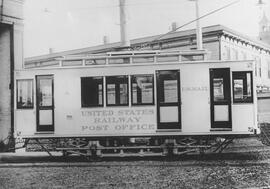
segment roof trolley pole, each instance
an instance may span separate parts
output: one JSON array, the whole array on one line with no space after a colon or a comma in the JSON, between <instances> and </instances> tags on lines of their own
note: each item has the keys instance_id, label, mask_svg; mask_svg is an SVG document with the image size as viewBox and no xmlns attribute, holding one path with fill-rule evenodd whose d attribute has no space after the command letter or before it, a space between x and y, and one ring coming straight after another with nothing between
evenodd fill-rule
<instances>
[{"instance_id":1,"label":"roof trolley pole","mask_svg":"<svg viewBox=\"0 0 270 189\"><path fill-rule=\"evenodd\" d=\"M191 1L195 1L196 9L196 34L197 48L198 50L202 50L203 49L202 44L202 30L200 26L200 22L199 9L199 0L189 0Z\"/></svg>"}]
</instances>

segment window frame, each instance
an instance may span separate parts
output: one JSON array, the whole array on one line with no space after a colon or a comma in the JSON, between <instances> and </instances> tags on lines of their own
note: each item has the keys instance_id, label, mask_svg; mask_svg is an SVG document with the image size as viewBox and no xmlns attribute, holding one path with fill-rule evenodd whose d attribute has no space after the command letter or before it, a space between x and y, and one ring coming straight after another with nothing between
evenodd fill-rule
<instances>
[{"instance_id":1,"label":"window frame","mask_svg":"<svg viewBox=\"0 0 270 189\"><path fill-rule=\"evenodd\" d=\"M84 108L92 108L103 107L104 105L104 77L102 76L91 76L89 77L81 77L81 107ZM101 79L101 83L97 83L102 85L102 102L101 104L93 105L84 105L83 102L83 91L82 84L82 80L88 78L98 78L100 77Z\"/></svg>"},{"instance_id":2,"label":"window frame","mask_svg":"<svg viewBox=\"0 0 270 189\"><path fill-rule=\"evenodd\" d=\"M255 63L255 76L261 78L262 76L262 61L260 57L256 56L254 57Z\"/></svg>"},{"instance_id":3,"label":"window frame","mask_svg":"<svg viewBox=\"0 0 270 189\"><path fill-rule=\"evenodd\" d=\"M233 98L233 103L254 103L254 96L253 92L254 94L253 87L253 75L252 71L236 71L232 72L232 82ZM234 81L236 79L244 79L243 87L245 85L247 85L247 76L248 72L250 74L251 96L250 98L241 100L237 99L235 99L235 95L234 86L235 86ZM241 75L237 75L237 76L234 74L243 74ZM243 75L244 74L246 75Z\"/></svg>"},{"instance_id":4,"label":"window frame","mask_svg":"<svg viewBox=\"0 0 270 189\"><path fill-rule=\"evenodd\" d=\"M254 61L254 62L255 72L254 70L255 77L258 77L258 65L257 60L255 56L252 56L252 58Z\"/></svg>"},{"instance_id":5,"label":"window frame","mask_svg":"<svg viewBox=\"0 0 270 189\"><path fill-rule=\"evenodd\" d=\"M137 75L133 75L129 76L131 77L131 85L130 83L131 87L130 85L131 91L131 105L134 106L139 106L150 105L154 105L155 103L155 95L154 90L155 92L154 87L155 87L154 80L154 74L135 74ZM133 101L133 79L137 77L142 77L144 76L148 77L151 76L152 78L152 103L137 103L139 102L135 103Z\"/></svg>"},{"instance_id":6,"label":"window frame","mask_svg":"<svg viewBox=\"0 0 270 189\"><path fill-rule=\"evenodd\" d=\"M262 77L262 64L261 59L262 58L258 57L258 61L259 67L258 66L259 71L258 69L259 73L259 77Z\"/></svg>"},{"instance_id":7,"label":"window frame","mask_svg":"<svg viewBox=\"0 0 270 189\"><path fill-rule=\"evenodd\" d=\"M230 47L225 45L225 47L226 55L225 60L231 60L231 48Z\"/></svg>"},{"instance_id":8,"label":"window frame","mask_svg":"<svg viewBox=\"0 0 270 189\"><path fill-rule=\"evenodd\" d=\"M16 82L16 108L19 109L34 109L34 102L35 104L34 95L34 79L17 79ZM18 90L18 85L19 87L18 83L21 81L30 81L31 83L32 89L31 91L32 95L31 93L32 99L32 105L30 106L20 106L18 100L19 95Z\"/></svg>"},{"instance_id":9,"label":"window frame","mask_svg":"<svg viewBox=\"0 0 270 189\"><path fill-rule=\"evenodd\" d=\"M106 84L105 88L106 94L106 105L107 107L120 106L129 106L129 79L128 75L116 75L112 76L106 76L105 79ZM110 84L114 84L116 85L115 88L116 91L115 96L115 104L108 104L108 85ZM123 104L120 104L120 90L118 92L117 89L121 89L120 88L120 84L127 84L127 103ZM125 83L121 83L120 79L121 80L126 80L126 82ZM115 78L111 81L108 80L112 78ZM113 82L114 81L116 82Z\"/></svg>"},{"instance_id":10,"label":"window frame","mask_svg":"<svg viewBox=\"0 0 270 189\"><path fill-rule=\"evenodd\" d=\"M267 61L267 78L270 79L270 59L268 60Z\"/></svg>"}]
</instances>

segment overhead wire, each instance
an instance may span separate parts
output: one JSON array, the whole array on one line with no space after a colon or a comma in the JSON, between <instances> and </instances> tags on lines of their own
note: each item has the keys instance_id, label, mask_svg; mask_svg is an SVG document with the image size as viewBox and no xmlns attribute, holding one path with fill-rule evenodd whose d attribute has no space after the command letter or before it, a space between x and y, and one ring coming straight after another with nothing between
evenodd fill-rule
<instances>
[{"instance_id":1,"label":"overhead wire","mask_svg":"<svg viewBox=\"0 0 270 189\"><path fill-rule=\"evenodd\" d=\"M109 6L94 6L81 8L77 8L69 9L69 11L73 11L88 10L92 9L105 8L117 8L120 6L118 5L111 5ZM148 2L146 3L126 3L126 6L133 6L148 5L153 5L153 3ZM158 4L172 4L172 2L166 1L162 2L163 3L159 2ZM176 3L180 3L178 2L173 2Z\"/></svg>"},{"instance_id":2,"label":"overhead wire","mask_svg":"<svg viewBox=\"0 0 270 189\"><path fill-rule=\"evenodd\" d=\"M160 35L156 38L146 43L142 44L140 48L143 48L148 46L149 45L150 45L155 42L167 35L176 31L194 22L196 22L196 21L206 17L210 15L226 8L233 5L234 4L238 3L241 0L237 0L233 2L221 7L201 16L198 18L192 20L180 26L175 28L175 30L167 32L167 33Z\"/></svg>"},{"instance_id":3,"label":"overhead wire","mask_svg":"<svg viewBox=\"0 0 270 189\"><path fill-rule=\"evenodd\" d=\"M138 48L140 49L148 46L154 43L165 36L178 30L188 25L204 18L210 15L222 10L239 2L241 0L236 0L226 5L212 11L199 17L199 18L194 19L180 26L175 28L175 30L171 31L168 32L160 35L155 38L154 39L143 44L142 43L140 47L136 47L138 50ZM73 11L86 10L100 8L106 8L119 7L119 5L113 5L109 6L96 6L92 7L80 8L69 9L69 11ZM149 4L153 4L151 3L128 3L125 5L130 6L142 5ZM168 1L166 1L166 4L168 4Z\"/></svg>"}]
</instances>

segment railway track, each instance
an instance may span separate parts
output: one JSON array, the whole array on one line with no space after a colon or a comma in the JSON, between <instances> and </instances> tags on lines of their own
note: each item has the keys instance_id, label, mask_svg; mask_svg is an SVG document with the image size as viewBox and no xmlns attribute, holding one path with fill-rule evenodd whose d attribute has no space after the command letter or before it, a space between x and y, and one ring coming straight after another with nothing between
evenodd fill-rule
<instances>
[{"instance_id":1,"label":"railway track","mask_svg":"<svg viewBox=\"0 0 270 189\"><path fill-rule=\"evenodd\" d=\"M126 162L127 164L131 162L138 162L142 161L151 162L178 162L182 163L189 162L194 162L196 165L196 162L203 163L207 165L209 163L225 161L233 161L240 165L244 161L249 164L256 163L270 163L270 147L260 146L253 146L248 148L244 149L240 147L232 147L228 149L222 153L207 153L202 155L200 154L196 154L180 155L160 157L125 157L106 157L91 159L90 162L103 162L101 163L108 162L108 164L116 162ZM34 166L38 166L43 164L47 164L49 166L58 166L57 164L62 163L58 165L62 166L65 164L69 165L74 164L74 166L78 165L78 166L82 163L90 163L86 158L74 155L63 158L60 153L56 153L52 158L45 153L36 153L32 153L10 154L12 153L4 154L0 155L0 166L5 164L9 165L13 164L28 163Z\"/></svg>"}]
</instances>

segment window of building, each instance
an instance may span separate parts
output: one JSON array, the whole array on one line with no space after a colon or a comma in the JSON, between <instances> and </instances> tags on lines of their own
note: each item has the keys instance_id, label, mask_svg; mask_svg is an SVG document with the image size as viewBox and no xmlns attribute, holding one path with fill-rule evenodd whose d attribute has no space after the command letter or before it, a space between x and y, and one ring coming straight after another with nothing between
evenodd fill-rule
<instances>
[{"instance_id":1,"label":"window of building","mask_svg":"<svg viewBox=\"0 0 270 189\"><path fill-rule=\"evenodd\" d=\"M231 58L233 60L238 60L238 51L236 49L232 49L232 53Z\"/></svg>"},{"instance_id":2,"label":"window of building","mask_svg":"<svg viewBox=\"0 0 270 189\"><path fill-rule=\"evenodd\" d=\"M82 78L81 79L81 103L82 107L96 107L103 106L103 77L84 77Z\"/></svg>"},{"instance_id":3,"label":"window of building","mask_svg":"<svg viewBox=\"0 0 270 189\"><path fill-rule=\"evenodd\" d=\"M33 100L33 80L27 79L23 80L17 80L17 107L18 109L22 109L33 108L34 107Z\"/></svg>"},{"instance_id":4,"label":"window of building","mask_svg":"<svg viewBox=\"0 0 270 189\"><path fill-rule=\"evenodd\" d=\"M131 77L132 93L132 105L149 105L154 104L154 88L153 79L153 75L137 75Z\"/></svg>"},{"instance_id":5,"label":"window of building","mask_svg":"<svg viewBox=\"0 0 270 189\"><path fill-rule=\"evenodd\" d=\"M255 76L257 77L261 77L262 75L261 60L261 58L259 57L253 57L253 58L255 61Z\"/></svg>"},{"instance_id":6,"label":"window of building","mask_svg":"<svg viewBox=\"0 0 270 189\"><path fill-rule=\"evenodd\" d=\"M241 60L247 60L247 55L243 50L241 53L242 58L241 56Z\"/></svg>"},{"instance_id":7,"label":"window of building","mask_svg":"<svg viewBox=\"0 0 270 189\"><path fill-rule=\"evenodd\" d=\"M256 61L255 63L255 75L257 78L258 74L258 66Z\"/></svg>"},{"instance_id":8,"label":"window of building","mask_svg":"<svg viewBox=\"0 0 270 189\"><path fill-rule=\"evenodd\" d=\"M231 60L231 52L230 47L226 46L225 47L225 52L226 52L225 56L225 60Z\"/></svg>"},{"instance_id":9,"label":"window of building","mask_svg":"<svg viewBox=\"0 0 270 189\"><path fill-rule=\"evenodd\" d=\"M258 65L257 60L255 56L252 56L252 58L255 62L255 75L257 78L258 74Z\"/></svg>"},{"instance_id":10,"label":"window of building","mask_svg":"<svg viewBox=\"0 0 270 189\"><path fill-rule=\"evenodd\" d=\"M128 76L109 76L111 77L106 77L106 89L107 95L106 93L107 102L107 106L124 106L128 105Z\"/></svg>"},{"instance_id":11,"label":"window of building","mask_svg":"<svg viewBox=\"0 0 270 189\"><path fill-rule=\"evenodd\" d=\"M268 69L268 78L270 78L270 60L267 61Z\"/></svg>"},{"instance_id":12,"label":"window of building","mask_svg":"<svg viewBox=\"0 0 270 189\"><path fill-rule=\"evenodd\" d=\"M257 59L258 63L258 74L260 78L262 75L262 69L261 62L261 58L258 57Z\"/></svg>"},{"instance_id":13,"label":"window of building","mask_svg":"<svg viewBox=\"0 0 270 189\"><path fill-rule=\"evenodd\" d=\"M233 101L237 103L252 103L253 101L252 81L252 72L233 72Z\"/></svg>"}]
</instances>

